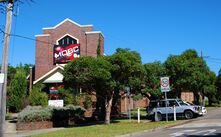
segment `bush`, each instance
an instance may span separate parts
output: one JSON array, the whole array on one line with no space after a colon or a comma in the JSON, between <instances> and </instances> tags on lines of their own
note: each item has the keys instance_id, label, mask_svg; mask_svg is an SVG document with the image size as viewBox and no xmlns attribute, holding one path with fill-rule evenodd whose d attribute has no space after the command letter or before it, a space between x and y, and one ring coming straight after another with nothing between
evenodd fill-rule
<instances>
[{"instance_id":1,"label":"bush","mask_svg":"<svg viewBox=\"0 0 221 137\"><path fill-rule=\"evenodd\" d=\"M12 120L13 118L12 113L6 113L5 119L8 120Z\"/></svg>"},{"instance_id":2,"label":"bush","mask_svg":"<svg viewBox=\"0 0 221 137\"><path fill-rule=\"evenodd\" d=\"M28 106L24 109L18 114L18 121L21 122L32 122L43 121L47 121L51 120L54 121L58 121L74 119L74 120L83 119L83 114L84 116L85 109L79 106L68 105L68 106L60 108L45 107L39 106Z\"/></svg>"},{"instance_id":3,"label":"bush","mask_svg":"<svg viewBox=\"0 0 221 137\"><path fill-rule=\"evenodd\" d=\"M85 109L79 106L69 105L65 106L67 107L57 108L53 108L53 120L56 120L54 121L59 120L69 119L71 118L82 119L85 111Z\"/></svg>"},{"instance_id":4,"label":"bush","mask_svg":"<svg viewBox=\"0 0 221 137\"><path fill-rule=\"evenodd\" d=\"M15 74L10 83L9 84L7 95L8 99L7 100L7 108L8 108L10 112L17 112L23 109L24 108L23 103L25 99L27 91L27 84L26 75L24 69L20 68L18 69L17 69Z\"/></svg>"},{"instance_id":5,"label":"bush","mask_svg":"<svg viewBox=\"0 0 221 137\"><path fill-rule=\"evenodd\" d=\"M18 121L21 122L31 122L42 121L46 121L51 120L52 116L52 108L47 107L45 108L44 108L40 106L27 106L26 108L21 111L18 115Z\"/></svg>"},{"instance_id":6,"label":"bush","mask_svg":"<svg viewBox=\"0 0 221 137\"><path fill-rule=\"evenodd\" d=\"M38 105L43 106L47 106L48 102L48 97L47 93L41 91L42 88L41 85L39 86L40 85L33 87L33 89L30 94L29 98L30 102L30 105L35 106L40 106Z\"/></svg>"}]
</instances>

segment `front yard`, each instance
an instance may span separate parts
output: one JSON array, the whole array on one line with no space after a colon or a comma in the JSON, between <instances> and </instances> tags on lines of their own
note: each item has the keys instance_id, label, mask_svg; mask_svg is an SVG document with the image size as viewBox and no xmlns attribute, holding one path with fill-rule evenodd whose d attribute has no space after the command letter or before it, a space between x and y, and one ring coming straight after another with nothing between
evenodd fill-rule
<instances>
[{"instance_id":1,"label":"front yard","mask_svg":"<svg viewBox=\"0 0 221 137\"><path fill-rule=\"evenodd\" d=\"M160 127L170 126L178 124L184 122L182 121L173 121L165 122L167 121L157 122L151 122L148 120L141 120L141 124L140 122L138 125L137 120L114 120L110 125L98 124L100 125L82 126L69 128L63 129L65 130L60 130L44 134L37 135L31 136L34 137L113 137L119 135L127 134L129 133L141 131L154 129Z\"/></svg>"}]
</instances>

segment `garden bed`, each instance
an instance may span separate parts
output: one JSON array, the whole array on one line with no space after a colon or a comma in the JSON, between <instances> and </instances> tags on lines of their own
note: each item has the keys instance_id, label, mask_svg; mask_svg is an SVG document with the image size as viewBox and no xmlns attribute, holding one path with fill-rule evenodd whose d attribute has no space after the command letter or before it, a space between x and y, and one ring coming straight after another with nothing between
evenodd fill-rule
<instances>
[{"instance_id":1,"label":"garden bed","mask_svg":"<svg viewBox=\"0 0 221 137\"><path fill-rule=\"evenodd\" d=\"M53 122L49 121L39 121L35 122L18 122L16 125L17 130L32 130L41 129L52 128L53 126Z\"/></svg>"}]
</instances>

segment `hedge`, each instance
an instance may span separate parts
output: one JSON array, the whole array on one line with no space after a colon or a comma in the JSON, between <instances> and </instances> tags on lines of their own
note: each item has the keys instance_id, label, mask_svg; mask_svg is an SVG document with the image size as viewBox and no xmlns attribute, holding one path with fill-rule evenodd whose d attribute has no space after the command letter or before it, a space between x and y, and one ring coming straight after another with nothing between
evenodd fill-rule
<instances>
[{"instance_id":1,"label":"hedge","mask_svg":"<svg viewBox=\"0 0 221 137\"><path fill-rule=\"evenodd\" d=\"M85 109L79 106L67 105L69 106L58 108L49 107L33 106L28 106L24 109L18 114L18 122L29 122L46 121L54 121L58 120L75 119L82 119L85 111Z\"/></svg>"}]
</instances>

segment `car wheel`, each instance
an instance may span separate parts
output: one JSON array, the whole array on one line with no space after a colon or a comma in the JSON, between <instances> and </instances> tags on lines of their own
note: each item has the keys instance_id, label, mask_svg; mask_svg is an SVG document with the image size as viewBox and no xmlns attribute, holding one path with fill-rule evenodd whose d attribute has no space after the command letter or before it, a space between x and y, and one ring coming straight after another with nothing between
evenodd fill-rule
<instances>
[{"instance_id":1,"label":"car wheel","mask_svg":"<svg viewBox=\"0 0 221 137\"><path fill-rule=\"evenodd\" d=\"M192 111L190 110L188 110L184 112L184 115L186 119L192 119L194 115Z\"/></svg>"},{"instance_id":2,"label":"car wheel","mask_svg":"<svg viewBox=\"0 0 221 137\"><path fill-rule=\"evenodd\" d=\"M162 116L161 113L157 113L157 115L154 115L154 121L161 121L162 120Z\"/></svg>"}]
</instances>

